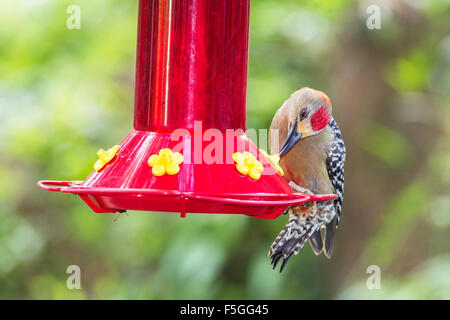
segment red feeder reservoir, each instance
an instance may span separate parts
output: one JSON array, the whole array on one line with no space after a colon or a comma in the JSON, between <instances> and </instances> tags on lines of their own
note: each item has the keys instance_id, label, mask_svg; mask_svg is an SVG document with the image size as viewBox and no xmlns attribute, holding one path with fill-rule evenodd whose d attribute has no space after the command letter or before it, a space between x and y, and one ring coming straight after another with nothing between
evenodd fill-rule
<instances>
[{"instance_id":1,"label":"red feeder reservoir","mask_svg":"<svg viewBox=\"0 0 450 320\"><path fill-rule=\"evenodd\" d=\"M245 134L250 0L140 0L139 10L134 119L134 129L120 144L106 151L100 150L95 168L85 181L39 181L37 185L46 190L77 194L97 213L118 212L129 210L180 212L182 217L187 213L221 213L240 214L269 219L276 218L290 205L311 201L329 201L335 199L335 195L308 195L294 192L277 170L276 159L271 161L253 144Z\"/></svg>"}]
</instances>

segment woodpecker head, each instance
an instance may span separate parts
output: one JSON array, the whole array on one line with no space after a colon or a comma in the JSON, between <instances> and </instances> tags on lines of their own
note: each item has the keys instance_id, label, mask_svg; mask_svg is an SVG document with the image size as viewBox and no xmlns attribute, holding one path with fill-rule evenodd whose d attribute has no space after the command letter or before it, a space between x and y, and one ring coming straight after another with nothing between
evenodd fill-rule
<instances>
[{"instance_id":1,"label":"woodpecker head","mask_svg":"<svg viewBox=\"0 0 450 320\"><path fill-rule=\"evenodd\" d=\"M280 157L287 153L299 140L318 134L327 126L330 120L332 111L332 106L330 100L323 92L308 88L303 88L292 94L290 98L285 102L286 113L289 121L289 129L286 140L280 150L279 155Z\"/></svg>"}]
</instances>

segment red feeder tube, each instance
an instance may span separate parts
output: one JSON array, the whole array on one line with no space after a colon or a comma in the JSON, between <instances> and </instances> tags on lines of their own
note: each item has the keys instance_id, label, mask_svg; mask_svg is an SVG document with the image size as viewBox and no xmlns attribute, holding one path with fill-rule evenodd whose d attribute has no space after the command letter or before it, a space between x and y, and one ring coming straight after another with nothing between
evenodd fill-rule
<instances>
[{"instance_id":1,"label":"red feeder tube","mask_svg":"<svg viewBox=\"0 0 450 320\"><path fill-rule=\"evenodd\" d=\"M77 194L97 213L116 212L131 210L178 212L184 217L187 213L221 213L242 214L269 219L276 218L290 205L311 201L329 201L335 199L336 195L322 195L312 196L293 192L286 182L272 167L245 134L250 0L140 0L139 9L134 118L134 129L120 144L120 150L111 156L100 170L93 171L85 181L39 181L38 185L45 190ZM178 149L183 155L184 160L176 174L155 175L147 160L163 148ZM250 150L263 164L263 173L271 170L274 174L264 174L257 180L239 172L233 160L233 153L242 150ZM215 129L214 142L222 144L224 148L212 164L202 158L211 142L204 142L205 134L211 129Z\"/></svg>"}]
</instances>

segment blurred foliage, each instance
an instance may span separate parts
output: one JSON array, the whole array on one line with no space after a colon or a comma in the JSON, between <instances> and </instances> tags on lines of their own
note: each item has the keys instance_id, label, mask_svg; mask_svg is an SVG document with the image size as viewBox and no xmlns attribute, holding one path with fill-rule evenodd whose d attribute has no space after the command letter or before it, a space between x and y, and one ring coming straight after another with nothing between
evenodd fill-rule
<instances>
[{"instance_id":1,"label":"blurred foliage","mask_svg":"<svg viewBox=\"0 0 450 320\"><path fill-rule=\"evenodd\" d=\"M116 144L131 131L132 117L137 1L105 0L17 0L2 2L0 13L0 299L119 299L218 298L238 299L411 298L450 298L450 263L449 258L450 202L450 4L447 0L387 1L252 0L249 86L248 91L248 128L267 128L275 111L292 92L305 85L326 91L333 102L335 117L340 124L348 151L344 211L333 258L316 257L307 246L290 263L283 274L272 271L267 256L269 245L286 221L285 215L271 222L240 216L189 215L187 219L180 219L177 214L131 212L112 223L112 216L94 214L76 197L46 192L35 187L38 179L82 180L90 173L98 149ZM82 290L67 290L65 269L74 263L82 269ZM78 3L82 14L81 30L69 30L66 26L67 6ZM366 28L367 6L374 3L380 5L382 27L379 31ZM381 290L369 290L366 285L368 265L379 265L382 271Z\"/></svg>"}]
</instances>

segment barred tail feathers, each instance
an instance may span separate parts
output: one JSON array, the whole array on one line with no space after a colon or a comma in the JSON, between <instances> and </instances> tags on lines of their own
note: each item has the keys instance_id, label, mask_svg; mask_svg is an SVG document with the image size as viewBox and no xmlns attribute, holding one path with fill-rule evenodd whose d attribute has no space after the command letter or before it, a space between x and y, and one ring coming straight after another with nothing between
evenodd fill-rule
<instances>
[{"instance_id":1,"label":"barred tail feathers","mask_svg":"<svg viewBox=\"0 0 450 320\"><path fill-rule=\"evenodd\" d=\"M281 259L283 259L280 271L281 273L285 266L293 254L297 254L304 245L308 239L317 229L316 225L313 218L315 214L311 215L305 214L297 214L290 210L289 212L290 216L288 222L276 238L271 247L269 252L269 256L272 260L271 263L274 270Z\"/></svg>"}]
</instances>

